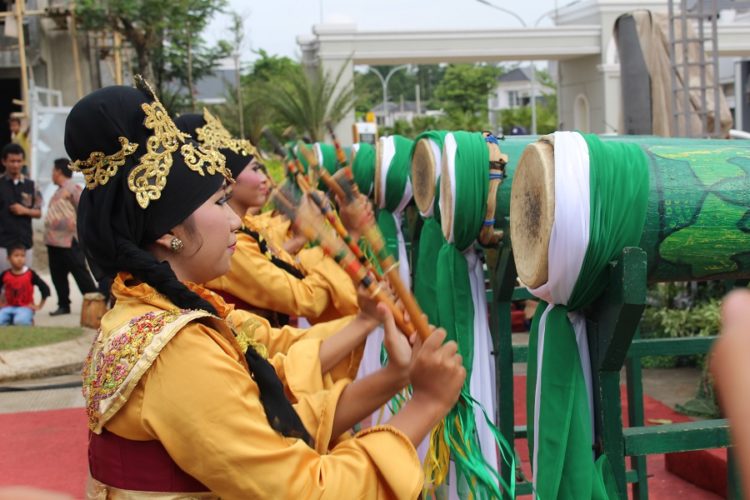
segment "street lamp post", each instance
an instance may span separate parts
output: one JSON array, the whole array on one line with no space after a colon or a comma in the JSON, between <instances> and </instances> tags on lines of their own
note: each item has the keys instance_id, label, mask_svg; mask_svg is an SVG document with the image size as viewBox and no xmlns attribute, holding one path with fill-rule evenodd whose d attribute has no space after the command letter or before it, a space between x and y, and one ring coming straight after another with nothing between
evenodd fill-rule
<instances>
[{"instance_id":1,"label":"street lamp post","mask_svg":"<svg viewBox=\"0 0 750 500\"><path fill-rule=\"evenodd\" d=\"M533 61L531 61L531 116L531 135L537 135L537 121L536 98L536 76L535 65ZM512 16L521 23L524 28L528 27L527 23L519 15L512 11L503 7L493 4L486 0L477 0L478 2ZM536 20L533 27L537 27L540 21L545 17L554 12L554 10L545 13Z\"/></svg>"},{"instance_id":2,"label":"street lamp post","mask_svg":"<svg viewBox=\"0 0 750 500\"><path fill-rule=\"evenodd\" d=\"M410 65L402 65L392 68L384 78L381 73L373 67L368 66L368 71L374 73L380 79L382 87L383 99L384 126L386 124L387 112L388 92L387 88L390 78L399 70L408 68Z\"/></svg>"}]
</instances>

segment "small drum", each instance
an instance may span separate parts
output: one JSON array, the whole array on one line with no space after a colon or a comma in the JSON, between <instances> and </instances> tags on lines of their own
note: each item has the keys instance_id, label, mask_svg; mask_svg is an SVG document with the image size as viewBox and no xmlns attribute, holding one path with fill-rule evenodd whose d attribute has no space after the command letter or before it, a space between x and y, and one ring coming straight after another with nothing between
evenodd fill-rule
<instances>
[{"instance_id":1,"label":"small drum","mask_svg":"<svg viewBox=\"0 0 750 500\"><path fill-rule=\"evenodd\" d=\"M104 295L97 292L88 293L83 296L83 301L80 319L80 326L89 328L96 329L100 328L101 319L108 309Z\"/></svg>"},{"instance_id":2,"label":"small drum","mask_svg":"<svg viewBox=\"0 0 750 500\"><path fill-rule=\"evenodd\" d=\"M481 199L478 193L473 200L480 205L485 213L485 220L490 225L484 225L476 236L480 243L486 246L494 246L501 240L503 235L502 231L495 230L495 223L499 189L503 181L505 168L509 158L496 143L488 140L486 144L489 162L484 165L465 165L472 168L480 169L483 175L487 176L489 180L489 190L485 199ZM441 159L441 170L439 183L441 225L445 237L450 240L453 228L454 206L454 191L449 164L456 157L457 147L454 139L448 139L449 133L444 144ZM420 180L420 185L426 185L428 181ZM426 169L417 172L427 174ZM434 198L434 191L431 196Z\"/></svg>"}]
</instances>

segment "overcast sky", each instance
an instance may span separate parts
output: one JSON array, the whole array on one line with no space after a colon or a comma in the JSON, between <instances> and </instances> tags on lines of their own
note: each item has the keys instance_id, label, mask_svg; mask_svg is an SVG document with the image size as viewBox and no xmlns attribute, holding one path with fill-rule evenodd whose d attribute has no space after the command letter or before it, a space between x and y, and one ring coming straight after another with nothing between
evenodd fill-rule
<instances>
[{"instance_id":1,"label":"overcast sky","mask_svg":"<svg viewBox=\"0 0 750 500\"><path fill-rule=\"evenodd\" d=\"M245 40L242 59L249 62L255 58L251 51L263 48L271 54L278 54L297 58L299 54L296 37L301 34L310 34L313 25L322 21L342 21L353 22L361 29L412 29L416 30L433 29L476 29L507 27L517 28L522 24L513 16L480 3L475 0L243 0L229 0L229 10L235 11L245 18ZM496 5L513 11L531 27L545 13L572 2L572 0L488 0ZM206 35L207 39L231 38L228 32L229 21L227 16L218 16L211 24ZM549 17L539 20L539 26L548 26L552 24Z\"/></svg>"}]
</instances>

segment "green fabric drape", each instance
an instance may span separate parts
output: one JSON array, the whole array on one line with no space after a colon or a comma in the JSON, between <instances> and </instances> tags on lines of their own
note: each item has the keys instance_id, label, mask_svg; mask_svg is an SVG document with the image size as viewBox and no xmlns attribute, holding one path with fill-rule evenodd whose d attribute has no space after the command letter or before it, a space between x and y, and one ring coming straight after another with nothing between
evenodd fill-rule
<instances>
[{"instance_id":1,"label":"green fabric drape","mask_svg":"<svg viewBox=\"0 0 750 500\"><path fill-rule=\"evenodd\" d=\"M397 262L399 260L398 237L397 235L398 227L392 213L384 209L382 210L378 210L376 220L384 239L388 251L394 258Z\"/></svg>"},{"instance_id":2,"label":"green fabric drape","mask_svg":"<svg viewBox=\"0 0 750 500\"><path fill-rule=\"evenodd\" d=\"M376 154L375 148L368 143L360 143L352 166L352 170L354 178L360 192L369 197L372 193L374 182Z\"/></svg>"},{"instance_id":3,"label":"green fabric drape","mask_svg":"<svg viewBox=\"0 0 750 500\"><path fill-rule=\"evenodd\" d=\"M439 325L437 298L438 294L437 279L437 262L440 249L446 242L440 225L439 200L439 175L436 175L435 198L433 205L433 212L431 217L423 217L424 221L419 237L419 244L414 277L414 293L417 301L432 325ZM427 131L417 136L409 156L413 157L415 146L419 140L424 139L434 141L442 151L446 131Z\"/></svg>"},{"instance_id":4,"label":"green fabric drape","mask_svg":"<svg viewBox=\"0 0 750 500\"><path fill-rule=\"evenodd\" d=\"M335 146L325 143L317 143L317 145L320 149L322 157L322 161L319 167L325 169L329 174L333 175L338 170L339 166L336 156ZM322 180L318 182L318 189L327 193L328 189L326 184Z\"/></svg>"},{"instance_id":5,"label":"green fabric drape","mask_svg":"<svg viewBox=\"0 0 750 500\"><path fill-rule=\"evenodd\" d=\"M471 353L473 349L473 302L468 275L468 265L463 254L474 242L482 227L484 216L484 201L477 203L477 199L486 201L489 189L489 178L488 173L489 153L482 133L454 132L457 148L455 158L455 189L453 223L453 242L449 242L441 248L438 255L437 274L437 286L439 290L452 293L438 293L439 323L447 330L448 338L458 341L468 374L471 373Z\"/></svg>"},{"instance_id":6,"label":"green fabric drape","mask_svg":"<svg viewBox=\"0 0 750 500\"><path fill-rule=\"evenodd\" d=\"M414 141L405 137L396 135L393 138L395 149L394 155L387 167L386 182L384 196L384 209L392 212L396 210L403 197L410 174L410 152Z\"/></svg>"},{"instance_id":7,"label":"green fabric drape","mask_svg":"<svg viewBox=\"0 0 750 500\"><path fill-rule=\"evenodd\" d=\"M414 275L414 294L421 308L428 317L430 324L439 325L438 304L437 264L439 252L445 241L440 224L435 218L425 218L420 235L417 263Z\"/></svg>"},{"instance_id":8,"label":"green fabric drape","mask_svg":"<svg viewBox=\"0 0 750 500\"><path fill-rule=\"evenodd\" d=\"M303 168L303 173L307 175L309 169L309 165L307 160L305 156L299 148L305 148L311 150L312 146L296 141L289 141L286 146L288 151L294 151L297 158L300 162ZM289 158L290 161L292 159L291 154Z\"/></svg>"},{"instance_id":9,"label":"green fabric drape","mask_svg":"<svg viewBox=\"0 0 750 500\"><path fill-rule=\"evenodd\" d=\"M445 243L438 253L437 266L437 309L438 323L446 329L448 339L456 341L467 372L467 377L458 402L443 421L442 438L449 448L459 484L465 484L474 498L499 498L501 494L499 485L503 482L496 470L485 461L476 432L476 407L481 408L471 395L469 390L472 370L474 342L474 305L467 261L463 253L472 246L482 226L484 215L484 201L477 203L478 199L486 201L489 189L489 154L485 140L481 133L453 132L457 147L455 155L455 188L453 222L453 241ZM507 455L508 446L490 420L486 420L507 463L512 463L512 458ZM512 493L514 486L503 484L505 491ZM441 448L439 443L432 448Z\"/></svg>"},{"instance_id":10,"label":"green fabric drape","mask_svg":"<svg viewBox=\"0 0 750 500\"><path fill-rule=\"evenodd\" d=\"M545 319L544 345L540 346L540 322L548 304L541 302L533 319L530 337L527 388L528 430L531 457L538 446L537 468L534 472L538 497L544 499L606 499L619 496L605 455L594 461L591 448L593 440L588 398L573 326L567 314L589 305L602 293L608 282L608 263L619 256L625 247L638 245L645 221L649 187L648 160L638 145L622 143L603 143L595 135L583 135L589 150L590 167L590 219L589 242L579 275L567 305L556 305L549 310ZM539 418L539 443L534 442L535 389L541 383ZM541 380L537 380L537 354L542 348Z\"/></svg>"},{"instance_id":11,"label":"green fabric drape","mask_svg":"<svg viewBox=\"0 0 750 500\"><path fill-rule=\"evenodd\" d=\"M400 214L396 215L399 221L395 220L394 213L403 199L409 178L410 168L410 153L413 142L412 140L401 136L393 136L395 152L393 157L388 165L380 168L387 168L384 191L381 195L384 200L384 206L377 211L377 222L385 240L388 249L397 261L399 261L398 236L400 220ZM379 182L379 178L374 181Z\"/></svg>"},{"instance_id":12,"label":"green fabric drape","mask_svg":"<svg viewBox=\"0 0 750 500\"><path fill-rule=\"evenodd\" d=\"M318 143L318 147L320 148L322 155L323 159L321 167L326 169L326 171L332 175L337 171L339 167L338 162L336 156L336 151L334 146L330 144L324 143Z\"/></svg>"}]
</instances>

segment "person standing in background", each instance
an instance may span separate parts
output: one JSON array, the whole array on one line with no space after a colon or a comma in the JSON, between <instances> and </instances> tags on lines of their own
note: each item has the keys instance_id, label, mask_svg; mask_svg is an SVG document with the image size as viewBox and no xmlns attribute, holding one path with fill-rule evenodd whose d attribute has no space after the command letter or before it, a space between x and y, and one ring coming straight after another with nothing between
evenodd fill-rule
<instances>
[{"instance_id":1,"label":"person standing in background","mask_svg":"<svg viewBox=\"0 0 750 500\"><path fill-rule=\"evenodd\" d=\"M11 138L11 142L20 145L24 151L24 158L26 161L29 157L29 130L27 125L25 128L21 118L12 114L8 121ZM27 167L24 164L24 169ZM27 172L23 171L25 175Z\"/></svg>"},{"instance_id":2,"label":"person standing in background","mask_svg":"<svg viewBox=\"0 0 750 500\"><path fill-rule=\"evenodd\" d=\"M32 252L33 240L32 219L41 217L42 196L34 182L23 174L22 170L25 159L24 149L20 145L13 143L6 144L0 153L0 159L4 168L4 176L0 177L0 272L8 268L7 248L16 243L22 243L26 249L26 262L29 267L33 267L33 256Z\"/></svg>"},{"instance_id":3,"label":"person standing in background","mask_svg":"<svg viewBox=\"0 0 750 500\"><path fill-rule=\"evenodd\" d=\"M52 182L59 187L51 198L44 221L44 242L48 250L49 265L52 281L58 297L58 308L49 315L54 316L71 313L70 306L68 274L72 274L82 294L97 292L97 287L86 265L85 258L78 244L76 222L78 205L82 190L71 178L72 172L69 167L69 162L67 158L59 158L54 161L52 173Z\"/></svg>"}]
</instances>

